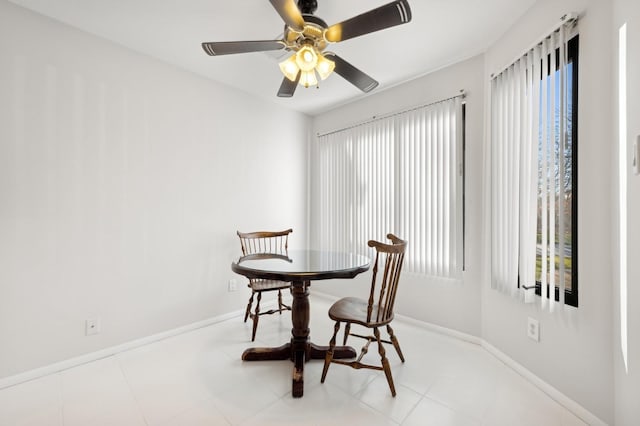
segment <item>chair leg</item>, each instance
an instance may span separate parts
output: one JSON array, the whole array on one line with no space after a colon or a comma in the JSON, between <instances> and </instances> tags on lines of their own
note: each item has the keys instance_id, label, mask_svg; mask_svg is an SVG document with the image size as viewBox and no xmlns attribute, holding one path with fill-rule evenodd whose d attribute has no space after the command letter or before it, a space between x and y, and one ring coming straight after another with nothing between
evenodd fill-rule
<instances>
[{"instance_id":1,"label":"chair leg","mask_svg":"<svg viewBox=\"0 0 640 426\"><path fill-rule=\"evenodd\" d=\"M283 308L282 297L281 290L278 290L278 309L280 316L282 313Z\"/></svg>"},{"instance_id":2,"label":"chair leg","mask_svg":"<svg viewBox=\"0 0 640 426\"><path fill-rule=\"evenodd\" d=\"M348 337L350 333L350 331L351 323L348 323L347 321L345 328L344 336L343 341L343 345L346 346Z\"/></svg>"},{"instance_id":3,"label":"chair leg","mask_svg":"<svg viewBox=\"0 0 640 426\"><path fill-rule=\"evenodd\" d=\"M377 327L373 329L374 335L377 341L379 354L380 354L382 366L384 372L391 391L393 397L397 396L393 380L391 373L391 370L389 362L385 354L385 350L381 341L380 337L380 333Z\"/></svg>"},{"instance_id":4,"label":"chair leg","mask_svg":"<svg viewBox=\"0 0 640 426\"><path fill-rule=\"evenodd\" d=\"M401 350L400 347L398 340L394 333L393 329L388 324L387 327L387 331L390 337L390 339L400 358L402 362L405 362L405 359Z\"/></svg>"},{"instance_id":5,"label":"chair leg","mask_svg":"<svg viewBox=\"0 0 640 426\"><path fill-rule=\"evenodd\" d=\"M255 292L252 289L252 292L249 301L247 305L245 314L244 318L244 322L246 322L250 314L251 309L254 297Z\"/></svg>"},{"instance_id":6,"label":"chair leg","mask_svg":"<svg viewBox=\"0 0 640 426\"><path fill-rule=\"evenodd\" d=\"M334 333L330 341L329 345L329 349L328 349L325 357L325 361L321 378L321 383L324 383L328 370L329 366L331 363L333 356L333 351L335 347L336 342L336 338L340 328L340 322L336 321L334 328Z\"/></svg>"},{"instance_id":7,"label":"chair leg","mask_svg":"<svg viewBox=\"0 0 640 426\"><path fill-rule=\"evenodd\" d=\"M262 295L262 293L258 292L256 304L255 312L253 316L253 322L252 339L252 343L255 339L255 337L257 329L259 319L260 309L260 303Z\"/></svg>"}]
</instances>

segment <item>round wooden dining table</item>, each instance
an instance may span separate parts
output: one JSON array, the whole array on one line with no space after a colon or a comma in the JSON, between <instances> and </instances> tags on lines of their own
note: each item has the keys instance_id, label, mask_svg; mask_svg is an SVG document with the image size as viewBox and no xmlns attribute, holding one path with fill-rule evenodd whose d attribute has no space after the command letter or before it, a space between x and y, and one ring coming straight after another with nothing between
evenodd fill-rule
<instances>
[{"instance_id":1,"label":"round wooden dining table","mask_svg":"<svg viewBox=\"0 0 640 426\"><path fill-rule=\"evenodd\" d=\"M304 363L311 359L324 359L329 346L320 346L311 342L309 324L310 317L309 288L311 281L341 278L352 278L369 269L370 259L364 256L355 254L313 250L289 250L286 255L268 254L255 254L241 257L232 263L231 267L233 271L248 278L271 279L291 282L292 304L292 336L290 341L278 347L250 348L244 351L241 358L245 361L266 360L291 360L294 364L292 382L292 397L302 397L304 386ZM350 346L335 346L333 358L354 358L357 352Z\"/></svg>"}]
</instances>

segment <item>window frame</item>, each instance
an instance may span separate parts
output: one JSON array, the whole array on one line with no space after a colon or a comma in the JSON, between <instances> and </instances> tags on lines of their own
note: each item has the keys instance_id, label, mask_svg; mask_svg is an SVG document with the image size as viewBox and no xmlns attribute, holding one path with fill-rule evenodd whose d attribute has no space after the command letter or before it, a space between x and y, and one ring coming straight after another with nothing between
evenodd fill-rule
<instances>
[{"instance_id":1,"label":"window frame","mask_svg":"<svg viewBox=\"0 0 640 426\"><path fill-rule=\"evenodd\" d=\"M578 308L578 296L579 292L578 279L578 164L578 98L579 50L579 35L577 34L567 41L567 61L573 65L571 84L572 86L572 94L571 99L572 105L571 114L572 130L571 128L572 153L571 157L572 167L572 172L571 176L572 182L571 189L572 193L571 214L571 290L565 288L565 304ZM540 281L536 280L535 294L542 297L542 285ZM560 300L559 293L559 287L555 286L554 293L554 299L556 302ZM549 284L546 284L545 295L548 299L550 295ZM555 55L559 54L558 48Z\"/></svg>"}]
</instances>

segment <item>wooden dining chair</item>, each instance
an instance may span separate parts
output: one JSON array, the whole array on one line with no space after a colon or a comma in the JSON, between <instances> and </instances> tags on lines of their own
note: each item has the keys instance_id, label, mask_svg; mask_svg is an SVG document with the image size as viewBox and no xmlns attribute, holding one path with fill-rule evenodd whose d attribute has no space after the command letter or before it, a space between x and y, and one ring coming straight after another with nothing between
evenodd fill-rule
<instances>
[{"instance_id":1,"label":"wooden dining chair","mask_svg":"<svg viewBox=\"0 0 640 426\"><path fill-rule=\"evenodd\" d=\"M259 279L249 279L248 286L251 290L251 294L245 311L244 322L250 317L253 322L252 336L251 340L254 341L260 316L272 314L277 312L281 314L283 310L291 310L291 307L283 303L282 298L282 289L286 289L290 288L291 283L277 280ZM237 234L240 240L243 256L259 254L264 254L287 255L288 245L288 237L292 229L274 232L265 231L244 233L237 230ZM263 292L269 292L271 291L278 291L278 296L277 300L278 308L262 312L260 310L260 304ZM254 312L251 312L255 294L257 294L257 298Z\"/></svg>"},{"instance_id":2,"label":"wooden dining chair","mask_svg":"<svg viewBox=\"0 0 640 426\"><path fill-rule=\"evenodd\" d=\"M387 234L392 244L386 244L372 240L368 241L368 245L377 251L373 265L372 281L368 300L354 297L343 298L334 303L329 310L329 317L335 321L334 333L330 341L320 382L324 383L329 367L331 363L346 365L356 369L366 368L384 371L391 393L395 397L396 393L389 362L386 356L383 344L392 344L402 362L405 360L394 332L390 325L394 317L393 311L407 242L391 234ZM353 361L333 359L333 353L337 335L343 322L345 323L345 329L343 345L346 345L349 335L367 340L359 356ZM381 366L366 364L361 361L367 352L369 346L374 340L377 344L381 362ZM351 333L351 324L359 325L373 330L373 335L363 335ZM379 329L382 325L386 327L390 340L381 339ZM384 265L384 270L378 271L379 263Z\"/></svg>"}]
</instances>

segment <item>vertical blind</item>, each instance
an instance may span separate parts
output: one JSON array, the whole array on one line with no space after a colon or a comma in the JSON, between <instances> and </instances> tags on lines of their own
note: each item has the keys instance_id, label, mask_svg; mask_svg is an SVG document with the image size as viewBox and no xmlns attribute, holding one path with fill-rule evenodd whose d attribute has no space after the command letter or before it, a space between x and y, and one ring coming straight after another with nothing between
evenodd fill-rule
<instances>
[{"instance_id":1,"label":"vertical blind","mask_svg":"<svg viewBox=\"0 0 640 426\"><path fill-rule=\"evenodd\" d=\"M539 84L538 80L541 70L539 60L541 52L539 48L535 48L492 80L491 89L492 136L491 141L491 257L492 285L500 290L515 295L519 290L518 283L520 276L522 287L535 289L535 260L536 188L533 173L537 159L538 108Z\"/></svg>"},{"instance_id":2,"label":"vertical blind","mask_svg":"<svg viewBox=\"0 0 640 426\"><path fill-rule=\"evenodd\" d=\"M319 136L317 150L319 161L316 178L319 184L316 203L319 228L316 233L319 248L367 254L366 242L371 239L384 241L387 233L392 232L409 242L405 259L405 270L414 273L450 278L459 278L462 270L463 249L462 228L463 213L462 196L462 141L463 137L462 96L453 98L328 134Z\"/></svg>"},{"instance_id":3,"label":"vertical blind","mask_svg":"<svg viewBox=\"0 0 640 426\"><path fill-rule=\"evenodd\" d=\"M551 306L564 304L565 284L565 238L564 185L568 111L567 104L567 74L566 27L562 26L491 80L491 236L491 281L493 287L513 295L522 295L526 301L533 301L537 280L542 289L550 288L550 297L541 297L542 304ZM559 293L559 302L555 301L554 290L557 286Z\"/></svg>"}]
</instances>

